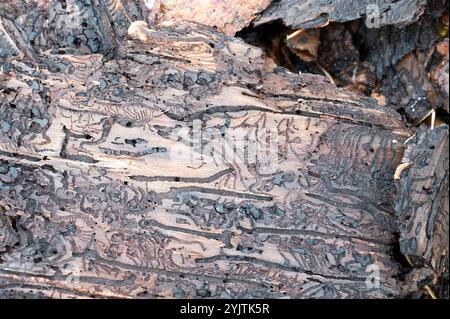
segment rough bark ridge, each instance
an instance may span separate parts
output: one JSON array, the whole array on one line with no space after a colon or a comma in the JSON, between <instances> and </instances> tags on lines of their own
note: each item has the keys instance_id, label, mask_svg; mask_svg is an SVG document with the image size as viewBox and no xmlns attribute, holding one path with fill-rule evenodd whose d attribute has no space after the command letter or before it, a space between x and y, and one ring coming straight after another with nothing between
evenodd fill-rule
<instances>
[{"instance_id":1,"label":"rough bark ridge","mask_svg":"<svg viewBox=\"0 0 450 319\"><path fill-rule=\"evenodd\" d=\"M411 141L406 152L403 161L406 165L410 165L400 180L400 190L396 209L397 209L400 228L400 248L403 254L409 257L410 261L414 266L429 268L433 274L427 278L423 278L425 282L415 284L420 285L430 283L437 286L441 297L448 298L449 237L449 195L448 191L449 175L449 149L448 126L444 125L429 132L423 127Z\"/></svg>"},{"instance_id":2,"label":"rough bark ridge","mask_svg":"<svg viewBox=\"0 0 450 319\"><path fill-rule=\"evenodd\" d=\"M0 295L43 297L247 297L338 298L361 297L382 298L402 295L401 284L397 279L399 265L393 258L395 219L393 174L403 155L403 142L409 136L396 113L377 107L373 101L336 88L321 76L291 74L283 69L265 70L261 50L202 26L185 23L173 27L149 29L144 22L135 22L130 29L130 39L115 47L115 55L85 54L84 48L62 48L40 52L17 46L18 52L3 63L0 81L0 215ZM241 128L252 129L245 139L253 139L256 147L270 142L258 139L258 132L268 128L275 130L280 138L276 160L277 171L265 173L262 161L250 163L243 160L252 149L229 149L221 142ZM366 284L370 264L380 269L380 287L374 287ZM199 165L191 166L183 155L199 149L209 149L201 154ZM191 138L199 121L201 125L200 145L192 144ZM7 41L21 41L2 30Z\"/></svg>"}]
</instances>

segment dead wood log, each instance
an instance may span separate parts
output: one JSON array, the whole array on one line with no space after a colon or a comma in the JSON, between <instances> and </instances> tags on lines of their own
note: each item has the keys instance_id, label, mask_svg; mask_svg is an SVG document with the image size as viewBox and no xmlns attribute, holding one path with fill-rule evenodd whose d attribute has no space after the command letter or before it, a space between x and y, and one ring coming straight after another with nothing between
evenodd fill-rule
<instances>
[{"instance_id":1,"label":"dead wood log","mask_svg":"<svg viewBox=\"0 0 450 319\"><path fill-rule=\"evenodd\" d=\"M395 112L378 107L374 101L337 88L321 76L292 74L281 68L265 71L261 50L202 26L186 23L171 27L150 29L144 22L136 22L130 29L130 39L118 45L112 58L71 48L33 52L31 60L23 50L3 63L0 78L0 223L0 296L65 297L211 297L372 298L384 298L403 294L397 277L399 265L394 258L393 247L395 241L394 172L403 155L403 142L410 135ZM278 137L275 160L268 163L260 156L247 160L254 150L273 144L259 134L269 129ZM242 130L245 147L234 147L227 141ZM375 285L366 282L375 269Z\"/></svg>"},{"instance_id":2,"label":"dead wood log","mask_svg":"<svg viewBox=\"0 0 450 319\"><path fill-rule=\"evenodd\" d=\"M400 235L400 248L403 254L407 256L411 264L420 268L424 267L432 270L432 276L421 278L415 283L416 287L422 285L429 284L435 287L434 291L442 298L448 298L449 239L449 195L448 191L449 175L449 151L448 126L444 125L430 131L423 127L409 143L403 160L405 169L400 180L400 188L396 208L398 216Z\"/></svg>"}]
</instances>

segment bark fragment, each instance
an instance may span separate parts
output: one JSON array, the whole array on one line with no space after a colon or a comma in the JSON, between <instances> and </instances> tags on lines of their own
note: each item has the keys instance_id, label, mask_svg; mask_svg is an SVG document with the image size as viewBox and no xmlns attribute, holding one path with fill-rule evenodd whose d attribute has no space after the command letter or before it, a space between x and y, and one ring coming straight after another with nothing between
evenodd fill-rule
<instances>
[{"instance_id":1,"label":"bark fragment","mask_svg":"<svg viewBox=\"0 0 450 319\"><path fill-rule=\"evenodd\" d=\"M449 239L449 195L448 191L449 175L449 150L448 125L443 125L429 132L423 127L409 143L403 161L412 163L404 172L400 180L400 188L396 208L400 230L400 250L418 267L430 268L434 276L422 277L421 280L428 279L430 284L438 290L441 298L448 298Z\"/></svg>"}]
</instances>

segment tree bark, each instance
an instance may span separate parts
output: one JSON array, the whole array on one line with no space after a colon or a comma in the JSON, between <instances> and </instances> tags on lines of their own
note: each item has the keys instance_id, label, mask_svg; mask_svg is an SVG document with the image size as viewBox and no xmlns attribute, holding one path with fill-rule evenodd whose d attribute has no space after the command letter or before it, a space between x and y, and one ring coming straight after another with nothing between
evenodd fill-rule
<instances>
[{"instance_id":1,"label":"tree bark","mask_svg":"<svg viewBox=\"0 0 450 319\"><path fill-rule=\"evenodd\" d=\"M200 25L183 22L172 27L151 29L143 22L135 22L130 26L128 39L116 45L114 55L86 54L82 49L62 48L41 52L22 49L3 63L0 84L1 109L0 116L0 296L63 297L272 298L384 298L403 295L397 276L400 266L394 258L395 234L394 173L403 156L403 143L410 135L395 112L377 106L374 101L337 88L321 76L292 74L281 68L267 69L259 49ZM264 149L271 142L257 134L269 129L278 137L275 162L263 162L258 155L254 161L247 160L254 147ZM234 148L228 141L243 130L244 148ZM379 287L367 283L375 269L379 272ZM193 154L194 161L185 154Z\"/></svg>"}]
</instances>

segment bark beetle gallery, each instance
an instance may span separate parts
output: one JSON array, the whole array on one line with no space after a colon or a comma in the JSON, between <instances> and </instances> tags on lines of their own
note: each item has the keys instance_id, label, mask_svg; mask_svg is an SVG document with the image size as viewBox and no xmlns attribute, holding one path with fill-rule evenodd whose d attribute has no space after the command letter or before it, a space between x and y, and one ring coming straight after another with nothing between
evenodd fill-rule
<instances>
[{"instance_id":1,"label":"bark beetle gallery","mask_svg":"<svg viewBox=\"0 0 450 319\"><path fill-rule=\"evenodd\" d=\"M2 0L0 10L0 297L12 298L448 298L448 168L448 28L447 1L373 0L369 12L378 11L376 27L367 28L368 1L270 0L127 1L115 0Z\"/></svg>"}]
</instances>

